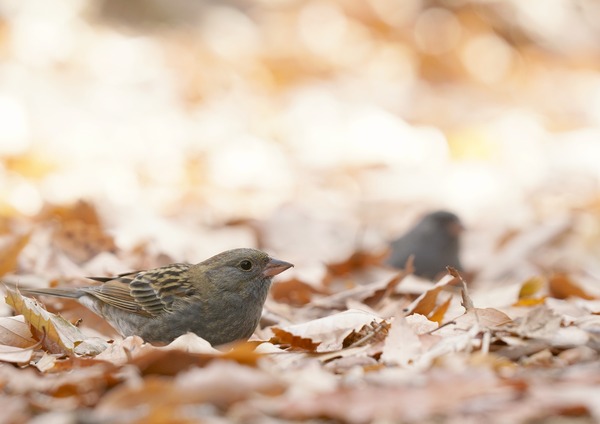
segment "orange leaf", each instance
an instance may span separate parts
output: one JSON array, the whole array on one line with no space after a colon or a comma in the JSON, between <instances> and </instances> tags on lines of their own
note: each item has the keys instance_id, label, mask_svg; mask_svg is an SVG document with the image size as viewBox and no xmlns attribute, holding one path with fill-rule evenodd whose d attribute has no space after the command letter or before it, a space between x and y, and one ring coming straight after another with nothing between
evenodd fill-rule
<instances>
[{"instance_id":1,"label":"orange leaf","mask_svg":"<svg viewBox=\"0 0 600 424\"><path fill-rule=\"evenodd\" d=\"M413 307L409 309L408 315L413 314L420 314L426 316L428 316L434 309L436 307L437 297L443 286L436 286L429 290L424 293L416 299L413 303Z\"/></svg>"},{"instance_id":2,"label":"orange leaf","mask_svg":"<svg viewBox=\"0 0 600 424\"><path fill-rule=\"evenodd\" d=\"M329 278L346 275L354 271L374 266L380 265L383 259L387 256L388 252L373 253L361 251L356 251L349 258L341 262L331 264L327 264L327 277Z\"/></svg>"},{"instance_id":3,"label":"orange leaf","mask_svg":"<svg viewBox=\"0 0 600 424\"><path fill-rule=\"evenodd\" d=\"M271 338L270 342L274 344L285 345L289 345L294 350L300 350L312 352L315 352L320 343L320 342L315 343L309 338L304 338L293 334L287 331L280 329L276 327L273 327L272 330L275 336Z\"/></svg>"},{"instance_id":4,"label":"orange leaf","mask_svg":"<svg viewBox=\"0 0 600 424\"><path fill-rule=\"evenodd\" d=\"M27 244L30 238L30 233L17 237L3 249L0 253L0 276L4 275L15 270L17 266L17 260L19 255L22 250Z\"/></svg>"},{"instance_id":5,"label":"orange leaf","mask_svg":"<svg viewBox=\"0 0 600 424\"><path fill-rule=\"evenodd\" d=\"M559 299L564 299L570 297L577 297L588 300L592 300L596 298L588 294L573 281L570 277L565 274L554 274L549 280L549 290L552 297Z\"/></svg>"},{"instance_id":6,"label":"orange leaf","mask_svg":"<svg viewBox=\"0 0 600 424\"><path fill-rule=\"evenodd\" d=\"M270 292L274 300L281 303L286 303L295 306L300 306L305 305L311 301L313 294L322 293L310 285L295 278L287 281L277 282L272 285Z\"/></svg>"},{"instance_id":7,"label":"orange leaf","mask_svg":"<svg viewBox=\"0 0 600 424\"><path fill-rule=\"evenodd\" d=\"M436 323L441 324L443 321L444 316L450 305L452 298L450 295L445 302L435 308L431 314L428 318L431 321L438 322Z\"/></svg>"}]
</instances>

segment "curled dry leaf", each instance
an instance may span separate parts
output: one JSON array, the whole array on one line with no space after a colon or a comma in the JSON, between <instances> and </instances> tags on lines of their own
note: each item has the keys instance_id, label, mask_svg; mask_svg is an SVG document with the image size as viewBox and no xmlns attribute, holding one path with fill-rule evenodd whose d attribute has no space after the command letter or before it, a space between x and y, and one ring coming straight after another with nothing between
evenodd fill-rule
<instances>
[{"instance_id":1,"label":"curled dry leaf","mask_svg":"<svg viewBox=\"0 0 600 424\"><path fill-rule=\"evenodd\" d=\"M446 275L437 283L428 290L424 292L407 307L406 315L417 314L428 316L436 313L437 301L438 295L442 289L453 281L455 277L448 275ZM441 311L437 313L439 319Z\"/></svg>"},{"instance_id":2,"label":"curled dry leaf","mask_svg":"<svg viewBox=\"0 0 600 424\"><path fill-rule=\"evenodd\" d=\"M75 326L60 316L52 314L39 305L35 300L21 296L17 291L8 290L5 300L11 306L19 313L23 315L25 319L30 325L34 334L40 340L47 349L53 352L61 352L69 354L74 354L82 356L95 356L104 350L108 346L106 342L96 338L88 338Z\"/></svg>"},{"instance_id":3,"label":"curled dry leaf","mask_svg":"<svg viewBox=\"0 0 600 424\"><path fill-rule=\"evenodd\" d=\"M15 317L0 317L0 361L5 362L9 362L23 364L29 362L33 355L35 347L37 343L33 337L29 328L29 325L25 323L23 316Z\"/></svg>"},{"instance_id":4,"label":"curled dry leaf","mask_svg":"<svg viewBox=\"0 0 600 424\"><path fill-rule=\"evenodd\" d=\"M0 344L4 345L24 348L29 347L37 343L33 336L27 323L22 315L11 317L0 317Z\"/></svg>"}]
</instances>

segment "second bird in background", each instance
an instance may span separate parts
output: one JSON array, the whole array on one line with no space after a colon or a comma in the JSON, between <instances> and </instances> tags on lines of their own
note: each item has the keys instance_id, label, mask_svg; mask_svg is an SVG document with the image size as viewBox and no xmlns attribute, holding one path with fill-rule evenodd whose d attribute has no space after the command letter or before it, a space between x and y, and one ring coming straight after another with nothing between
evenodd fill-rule
<instances>
[{"instance_id":1,"label":"second bird in background","mask_svg":"<svg viewBox=\"0 0 600 424\"><path fill-rule=\"evenodd\" d=\"M432 280L444 273L447 266L453 267L459 271L463 270L460 261L460 236L464 228L459 218L451 212L441 210L427 214L412 228L399 238L392 242L390 246L391 251L385 263L390 266L397 268L404 268L410 256L414 254L414 274Z\"/></svg>"}]
</instances>

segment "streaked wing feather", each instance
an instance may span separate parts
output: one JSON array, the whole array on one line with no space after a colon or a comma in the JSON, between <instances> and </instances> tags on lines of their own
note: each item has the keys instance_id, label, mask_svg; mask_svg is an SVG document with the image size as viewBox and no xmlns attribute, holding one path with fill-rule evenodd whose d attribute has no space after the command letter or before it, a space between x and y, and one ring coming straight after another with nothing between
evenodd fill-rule
<instances>
[{"instance_id":1,"label":"streaked wing feather","mask_svg":"<svg viewBox=\"0 0 600 424\"><path fill-rule=\"evenodd\" d=\"M177 298L188 295L193 292L193 288L187 280L186 272L189 268L190 264L174 264L146 271L123 274L119 277L106 280L102 277L94 279L98 281L104 281L103 285L87 288L86 292L94 296L100 300L112 306L137 314L147 316L157 316L166 312L170 312L173 304Z\"/></svg>"},{"instance_id":2,"label":"streaked wing feather","mask_svg":"<svg viewBox=\"0 0 600 424\"><path fill-rule=\"evenodd\" d=\"M117 276L105 277L85 277L87 278L95 281L102 282L106 282L124 277L131 276L139 273L144 271L132 271L128 272L122 273L115 275Z\"/></svg>"},{"instance_id":3,"label":"streaked wing feather","mask_svg":"<svg viewBox=\"0 0 600 424\"><path fill-rule=\"evenodd\" d=\"M90 294L109 305L137 314L149 316L150 314L140 305L136 301L131 295L129 283L133 280L130 278L118 278L110 280L99 286L85 288L85 291Z\"/></svg>"},{"instance_id":4,"label":"streaked wing feather","mask_svg":"<svg viewBox=\"0 0 600 424\"><path fill-rule=\"evenodd\" d=\"M138 274L134 280L130 283L131 293L136 302L152 315L156 315L170 311L173 303L178 298L187 295L192 287L187 280L187 271L191 265L185 264L173 264L168 266L155 269Z\"/></svg>"}]
</instances>

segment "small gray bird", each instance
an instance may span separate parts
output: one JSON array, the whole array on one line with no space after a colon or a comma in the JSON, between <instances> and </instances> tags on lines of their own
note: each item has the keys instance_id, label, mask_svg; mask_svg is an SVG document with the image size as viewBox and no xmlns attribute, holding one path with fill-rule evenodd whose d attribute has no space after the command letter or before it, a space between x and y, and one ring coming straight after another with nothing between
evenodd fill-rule
<instances>
[{"instance_id":1,"label":"small gray bird","mask_svg":"<svg viewBox=\"0 0 600 424\"><path fill-rule=\"evenodd\" d=\"M257 327L270 286L272 277L293 266L289 263L271 258L265 253L256 249L241 248L223 252L195 265L178 263L150 270L122 274L112 278L90 278L103 283L95 286L76 288L19 289L22 293L30 295L48 295L75 299L106 320L124 336L137 335L149 342L167 343L187 332L193 332L216 346L238 340L247 340Z\"/></svg>"},{"instance_id":2,"label":"small gray bird","mask_svg":"<svg viewBox=\"0 0 600 424\"><path fill-rule=\"evenodd\" d=\"M464 229L458 217L450 212L440 210L426 215L411 229L399 238L390 244L391 251L385 263L390 266L397 268L404 268L409 257L414 254L414 274L432 280L447 270L445 266L451 266L462 272L459 256L460 242L460 235Z\"/></svg>"}]
</instances>

